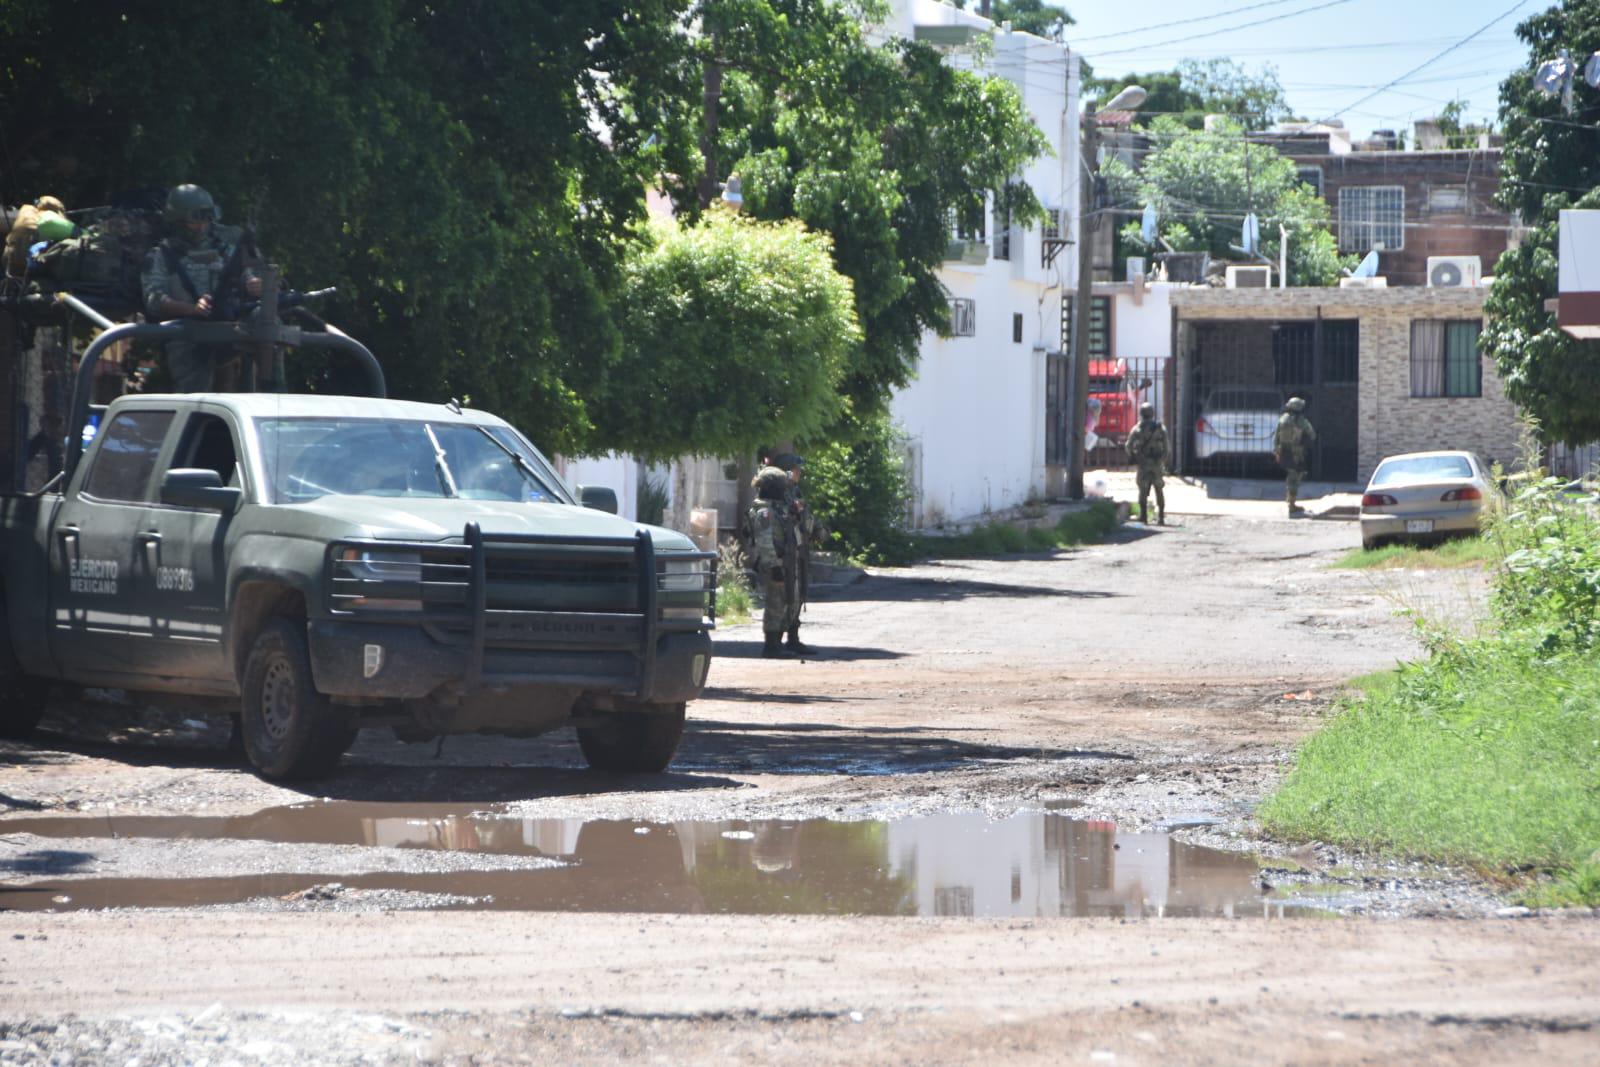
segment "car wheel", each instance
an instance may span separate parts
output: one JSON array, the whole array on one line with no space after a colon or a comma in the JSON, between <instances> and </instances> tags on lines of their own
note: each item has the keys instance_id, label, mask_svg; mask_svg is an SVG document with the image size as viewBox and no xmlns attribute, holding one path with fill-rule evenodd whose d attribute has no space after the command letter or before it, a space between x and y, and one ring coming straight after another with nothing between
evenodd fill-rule
<instances>
[{"instance_id":1,"label":"car wheel","mask_svg":"<svg viewBox=\"0 0 1600 1067\"><path fill-rule=\"evenodd\" d=\"M331 770L356 736L353 716L344 709L337 709L314 687L304 624L280 618L269 621L254 642L244 670L240 723L244 748L249 761L267 779L293 779L319 776Z\"/></svg>"},{"instance_id":2,"label":"car wheel","mask_svg":"<svg viewBox=\"0 0 1600 1067\"><path fill-rule=\"evenodd\" d=\"M0 739L21 740L29 736L42 718L48 702L51 686L49 681L24 674L16 660L11 645L9 625L3 603L0 603Z\"/></svg>"},{"instance_id":3,"label":"car wheel","mask_svg":"<svg viewBox=\"0 0 1600 1067\"><path fill-rule=\"evenodd\" d=\"M684 703L657 705L651 711L622 711L606 713L604 721L598 725L577 727L580 750L591 768L604 771L655 773L664 771L671 762L681 740L685 723L686 707Z\"/></svg>"}]
</instances>

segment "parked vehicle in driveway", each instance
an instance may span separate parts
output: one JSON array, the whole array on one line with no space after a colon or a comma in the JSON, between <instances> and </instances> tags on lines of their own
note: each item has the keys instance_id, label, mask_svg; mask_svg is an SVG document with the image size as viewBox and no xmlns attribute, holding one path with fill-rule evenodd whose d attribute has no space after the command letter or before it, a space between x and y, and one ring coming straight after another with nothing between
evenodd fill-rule
<instances>
[{"instance_id":1,"label":"parked vehicle in driveway","mask_svg":"<svg viewBox=\"0 0 1600 1067\"><path fill-rule=\"evenodd\" d=\"M1093 430L1101 443L1119 448L1125 445L1127 437L1138 421L1138 408L1153 385L1149 377L1137 382L1131 379L1127 361L1122 359L1110 360L1090 360L1089 365L1089 398L1091 407L1098 401L1098 416Z\"/></svg>"},{"instance_id":2,"label":"parked vehicle in driveway","mask_svg":"<svg viewBox=\"0 0 1600 1067\"><path fill-rule=\"evenodd\" d=\"M1277 388L1257 386L1220 386L1212 389L1204 398L1195 426L1195 457L1202 461L1224 456L1271 459L1273 451L1273 438L1285 398Z\"/></svg>"},{"instance_id":3,"label":"parked vehicle in driveway","mask_svg":"<svg viewBox=\"0 0 1600 1067\"><path fill-rule=\"evenodd\" d=\"M1485 507L1499 495L1484 461L1473 453L1462 451L1436 451L1402 454L1385 458L1376 468L1362 498L1360 521L1363 548L1374 548L1390 542L1428 543L1478 532Z\"/></svg>"}]
</instances>

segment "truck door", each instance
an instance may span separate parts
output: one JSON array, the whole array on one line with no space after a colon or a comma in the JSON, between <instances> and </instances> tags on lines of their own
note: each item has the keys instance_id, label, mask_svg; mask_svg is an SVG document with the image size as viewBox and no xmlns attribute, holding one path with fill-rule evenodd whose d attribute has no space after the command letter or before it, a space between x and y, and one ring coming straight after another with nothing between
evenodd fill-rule
<instances>
[{"instance_id":1,"label":"truck door","mask_svg":"<svg viewBox=\"0 0 1600 1067\"><path fill-rule=\"evenodd\" d=\"M154 500L143 522L155 628L168 646L162 660L169 671L189 679L232 680L223 645L227 573L225 543L232 517L216 511L164 504L159 500L161 479L167 469L214 469L225 485L242 485L237 438L226 417L201 409L187 415L175 449L154 480Z\"/></svg>"},{"instance_id":2,"label":"truck door","mask_svg":"<svg viewBox=\"0 0 1600 1067\"><path fill-rule=\"evenodd\" d=\"M141 675L152 669L155 656L153 622L144 593L145 540L141 540L141 522L148 508L154 472L175 411L138 408L118 411L102 429L87 472L69 489L50 530L51 648L55 660L74 678L95 675Z\"/></svg>"}]
</instances>

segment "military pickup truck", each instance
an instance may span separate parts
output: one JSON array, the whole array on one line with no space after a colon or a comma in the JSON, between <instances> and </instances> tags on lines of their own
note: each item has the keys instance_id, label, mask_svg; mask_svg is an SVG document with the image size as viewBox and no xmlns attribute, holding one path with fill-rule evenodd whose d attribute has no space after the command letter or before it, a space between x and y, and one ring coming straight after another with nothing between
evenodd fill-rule
<instances>
[{"instance_id":1,"label":"military pickup truck","mask_svg":"<svg viewBox=\"0 0 1600 1067\"><path fill-rule=\"evenodd\" d=\"M378 396L256 394L122 395L96 416L80 390L62 476L41 492L0 497L0 737L21 738L38 725L51 687L63 684L212 699L235 712L245 754L265 778L302 778L329 772L363 727L388 725L407 741L469 731L528 736L572 724L586 759L595 768L655 772L669 765L682 734L686 705L705 685L712 649L716 560L680 533L616 517L614 494L573 492L519 430L492 415L457 406L384 399L374 362ZM171 327L141 325L108 331L157 332Z\"/></svg>"}]
</instances>

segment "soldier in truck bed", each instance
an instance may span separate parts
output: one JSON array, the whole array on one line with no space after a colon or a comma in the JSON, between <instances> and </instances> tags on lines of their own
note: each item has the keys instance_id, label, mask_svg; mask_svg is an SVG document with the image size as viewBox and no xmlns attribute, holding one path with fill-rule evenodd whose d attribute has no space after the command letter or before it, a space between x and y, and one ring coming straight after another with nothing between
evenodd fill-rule
<instances>
[{"instance_id":1,"label":"soldier in truck bed","mask_svg":"<svg viewBox=\"0 0 1600 1067\"><path fill-rule=\"evenodd\" d=\"M196 184L184 184L170 190L163 213L168 235L148 254L141 280L147 317L154 322L185 318L221 320L237 316L237 309L224 306L241 296L260 297L262 282L245 258L240 229L217 226L218 212L212 196ZM168 367L178 393L237 390L241 373L239 353L225 346L197 345L186 342L171 342L165 347Z\"/></svg>"}]
</instances>

